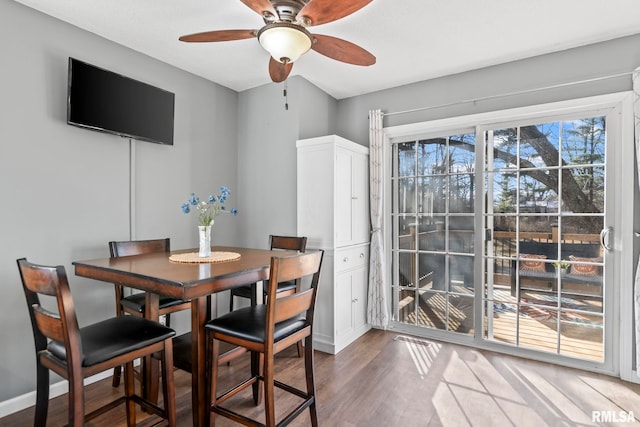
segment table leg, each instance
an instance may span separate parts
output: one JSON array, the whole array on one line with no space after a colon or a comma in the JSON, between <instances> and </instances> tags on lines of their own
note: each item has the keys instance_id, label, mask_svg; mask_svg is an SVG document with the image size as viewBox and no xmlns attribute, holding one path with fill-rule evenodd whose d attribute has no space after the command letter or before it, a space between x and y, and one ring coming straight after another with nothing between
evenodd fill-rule
<instances>
[{"instance_id":1,"label":"table leg","mask_svg":"<svg viewBox=\"0 0 640 427\"><path fill-rule=\"evenodd\" d=\"M155 359L150 356L146 356L143 361L143 373L142 377L143 391L143 395L152 402L157 403L158 399L159 385L159 360ZM144 317L157 322L159 319L159 295L154 293L146 292L145 295L145 310Z\"/></svg>"},{"instance_id":2,"label":"table leg","mask_svg":"<svg viewBox=\"0 0 640 427\"><path fill-rule=\"evenodd\" d=\"M191 327L192 349L192 401L193 425L197 427L202 427L209 426L209 419L210 413L209 408L210 404L205 401L205 389L206 385L205 376L205 349L206 345L204 327L207 320L208 312L207 307L208 297L192 298L192 323Z\"/></svg>"}]
</instances>

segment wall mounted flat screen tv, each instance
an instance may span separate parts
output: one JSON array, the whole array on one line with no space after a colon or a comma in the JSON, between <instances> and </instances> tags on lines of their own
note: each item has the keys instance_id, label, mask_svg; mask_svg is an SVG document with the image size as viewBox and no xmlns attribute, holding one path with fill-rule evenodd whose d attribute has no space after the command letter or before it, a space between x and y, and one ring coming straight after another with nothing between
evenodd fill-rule
<instances>
[{"instance_id":1,"label":"wall mounted flat screen tv","mask_svg":"<svg viewBox=\"0 0 640 427\"><path fill-rule=\"evenodd\" d=\"M89 64L71 57L69 57L68 78L67 123L72 125L155 143L173 145L175 95L162 89Z\"/></svg>"}]
</instances>

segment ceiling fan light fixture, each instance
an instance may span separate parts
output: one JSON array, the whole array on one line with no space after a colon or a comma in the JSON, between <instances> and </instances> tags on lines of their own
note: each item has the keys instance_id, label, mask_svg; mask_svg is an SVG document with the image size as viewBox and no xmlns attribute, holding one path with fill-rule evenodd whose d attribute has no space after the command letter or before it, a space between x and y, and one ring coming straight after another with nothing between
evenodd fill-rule
<instances>
[{"instance_id":1,"label":"ceiling fan light fixture","mask_svg":"<svg viewBox=\"0 0 640 427\"><path fill-rule=\"evenodd\" d=\"M312 36L305 28L299 25L286 22L276 22L265 26L259 31L257 37L262 47L276 60L282 63L291 63L295 61L310 49L312 44Z\"/></svg>"}]
</instances>

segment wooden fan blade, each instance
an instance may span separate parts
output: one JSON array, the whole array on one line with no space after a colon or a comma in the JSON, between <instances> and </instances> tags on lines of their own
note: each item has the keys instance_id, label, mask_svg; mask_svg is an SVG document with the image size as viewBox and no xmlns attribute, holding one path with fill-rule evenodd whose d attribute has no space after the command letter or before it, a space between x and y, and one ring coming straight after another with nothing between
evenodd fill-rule
<instances>
[{"instance_id":1,"label":"wooden fan blade","mask_svg":"<svg viewBox=\"0 0 640 427\"><path fill-rule=\"evenodd\" d=\"M334 21L349 15L369 4L373 0L310 0L300 11L297 16L298 21L303 22L305 16L311 22L306 26L318 25Z\"/></svg>"},{"instance_id":2,"label":"wooden fan blade","mask_svg":"<svg viewBox=\"0 0 640 427\"><path fill-rule=\"evenodd\" d=\"M185 42L214 42L229 41L245 39L256 37L257 32L254 30L218 30L214 31L204 32L181 36L178 40Z\"/></svg>"},{"instance_id":3,"label":"wooden fan blade","mask_svg":"<svg viewBox=\"0 0 640 427\"><path fill-rule=\"evenodd\" d=\"M269 73L272 81L278 83L286 80L292 69L294 63L288 63L284 64L276 60L272 57L270 57L269 66Z\"/></svg>"},{"instance_id":4,"label":"wooden fan blade","mask_svg":"<svg viewBox=\"0 0 640 427\"><path fill-rule=\"evenodd\" d=\"M242 4L243 3L260 15L264 18L268 16L269 14L277 18L278 16L275 9L269 0L241 0Z\"/></svg>"},{"instance_id":5,"label":"wooden fan blade","mask_svg":"<svg viewBox=\"0 0 640 427\"><path fill-rule=\"evenodd\" d=\"M355 65L366 66L375 64L376 58L371 53L359 46L345 40L330 36L324 35L313 34L314 42L311 47L315 51L330 58L343 62Z\"/></svg>"}]
</instances>

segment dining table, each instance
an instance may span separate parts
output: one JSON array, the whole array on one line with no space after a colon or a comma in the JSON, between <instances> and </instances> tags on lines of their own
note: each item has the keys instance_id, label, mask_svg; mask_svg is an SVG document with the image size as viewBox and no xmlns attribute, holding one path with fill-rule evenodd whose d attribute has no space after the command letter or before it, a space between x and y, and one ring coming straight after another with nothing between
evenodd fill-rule
<instances>
[{"instance_id":1,"label":"dining table","mask_svg":"<svg viewBox=\"0 0 640 427\"><path fill-rule=\"evenodd\" d=\"M145 291L146 306L144 317L158 321L159 294L191 301L191 364L193 425L199 427L208 426L209 416L209 404L205 400L205 325L210 314L209 299L212 294L240 286L268 280L271 257L281 255L282 251L276 251L239 247L213 246L210 261L196 259L198 251L193 249L111 258L105 258L76 261L72 262L77 276L93 279L103 282L119 283L128 287ZM148 363L145 368L148 379L153 377L153 363ZM216 254L225 256L216 258Z\"/></svg>"}]
</instances>

